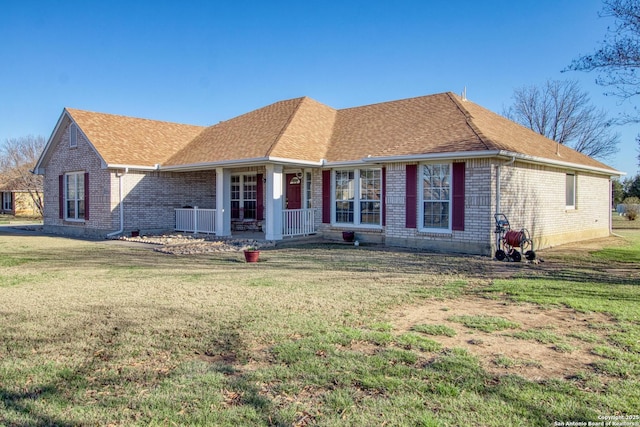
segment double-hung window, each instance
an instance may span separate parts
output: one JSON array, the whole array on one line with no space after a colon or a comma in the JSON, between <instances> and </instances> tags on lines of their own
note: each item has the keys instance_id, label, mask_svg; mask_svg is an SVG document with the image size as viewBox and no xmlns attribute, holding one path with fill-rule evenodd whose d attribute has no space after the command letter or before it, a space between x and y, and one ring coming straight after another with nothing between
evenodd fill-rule
<instances>
[{"instance_id":1,"label":"double-hung window","mask_svg":"<svg viewBox=\"0 0 640 427\"><path fill-rule=\"evenodd\" d=\"M65 202L65 219L70 220L76 220L80 221L85 219L85 176L84 172L74 172L65 174L64 178L65 180L64 192Z\"/></svg>"},{"instance_id":2,"label":"double-hung window","mask_svg":"<svg viewBox=\"0 0 640 427\"><path fill-rule=\"evenodd\" d=\"M247 219L257 219L257 175L253 174L254 175L231 175L231 215L232 219L238 219L242 220Z\"/></svg>"},{"instance_id":3,"label":"double-hung window","mask_svg":"<svg viewBox=\"0 0 640 427\"><path fill-rule=\"evenodd\" d=\"M371 169L339 170L335 171L334 179L335 197L335 224L348 224L368 226L381 226L382 169Z\"/></svg>"},{"instance_id":4,"label":"double-hung window","mask_svg":"<svg viewBox=\"0 0 640 427\"><path fill-rule=\"evenodd\" d=\"M2 210L7 211L12 211L12 193L10 192L3 192L2 195Z\"/></svg>"},{"instance_id":5,"label":"double-hung window","mask_svg":"<svg viewBox=\"0 0 640 427\"><path fill-rule=\"evenodd\" d=\"M452 202L451 198L452 194L451 187L451 164L426 164L421 167L422 170L420 183L422 199L420 206L421 220L421 228L425 230L444 231L451 230L451 214Z\"/></svg>"}]
</instances>

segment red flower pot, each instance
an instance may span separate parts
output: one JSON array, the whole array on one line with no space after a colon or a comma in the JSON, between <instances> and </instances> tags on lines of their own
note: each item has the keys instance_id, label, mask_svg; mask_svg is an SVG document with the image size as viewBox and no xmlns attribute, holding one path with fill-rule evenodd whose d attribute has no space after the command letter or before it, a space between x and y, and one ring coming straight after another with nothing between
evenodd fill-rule
<instances>
[{"instance_id":1,"label":"red flower pot","mask_svg":"<svg viewBox=\"0 0 640 427\"><path fill-rule=\"evenodd\" d=\"M254 263L258 262L260 251L256 250L246 250L244 251L245 261L249 263Z\"/></svg>"}]
</instances>

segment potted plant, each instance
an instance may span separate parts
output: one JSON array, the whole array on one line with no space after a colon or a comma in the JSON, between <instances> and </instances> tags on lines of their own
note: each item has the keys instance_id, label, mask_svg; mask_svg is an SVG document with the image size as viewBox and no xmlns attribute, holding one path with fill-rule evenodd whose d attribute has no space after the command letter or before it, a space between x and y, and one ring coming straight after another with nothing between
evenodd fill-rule
<instances>
[{"instance_id":1,"label":"potted plant","mask_svg":"<svg viewBox=\"0 0 640 427\"><path fill-rule=\"evenodd\" d=\"M248 247L248 248L244 250L245 261L249 263L254 263L258 262L260 252L257 248L253 247Z\"/></svg>"}]
</instances>

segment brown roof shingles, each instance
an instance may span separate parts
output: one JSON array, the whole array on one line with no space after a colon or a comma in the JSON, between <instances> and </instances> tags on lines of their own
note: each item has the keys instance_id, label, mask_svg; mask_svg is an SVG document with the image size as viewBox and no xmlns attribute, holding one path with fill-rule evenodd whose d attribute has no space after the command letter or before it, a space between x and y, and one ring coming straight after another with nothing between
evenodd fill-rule
<instances>
[{"instance_id":1,"label":"brown roof shingles","mask_svg":"<svg viewBox=\"0 0 640 427\"><path fill-rule=\"evenodd\" d=\"M205 129L204 127L143 119L124 116L90 112L67 108L66 110L77 124L107 164L150 166L163 163L178 150L186 145L197 135Z\"/></svg>"},{"instance_id":2,"label":"brown roof shingles","mask_svg":"<svg viewBox=\"0 0 640 427\"><path fill-rule=\"evenodd\" d=\"M534 157L615 171L604 164L564 146L558 147L555 142L471 102L450 93L432 95L339 110L334 109L307 97L281 101L206 128L67 109L107 163L150 165L158 163L168 167L192 166L254 159L279 158L319 163L323 158L330 162L357 161L369 157L417 156L442 153L507 151Z\"/></svg>"}]
</instances>

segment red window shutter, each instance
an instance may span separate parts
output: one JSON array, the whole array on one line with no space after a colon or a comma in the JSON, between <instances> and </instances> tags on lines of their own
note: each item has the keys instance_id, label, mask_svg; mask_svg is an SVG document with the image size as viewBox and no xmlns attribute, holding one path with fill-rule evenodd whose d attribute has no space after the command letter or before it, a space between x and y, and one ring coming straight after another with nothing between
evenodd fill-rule
<instances>
[{"instance_id":1,"label":"red window shutter","mask_svg":"<svg viewBox=\"0 0 640 427\"><path fill-rule=\"evenodd\" d=\"M465 209L465 162L460 163L453 163L452 168L452 230L460 231L464 231Z\"/></svg>"},{"instance_id":2,"label":"red window shutter","mask_svg":"<svg viewBox=\"0 0 640 427\"><path fill-rule=\"evenodd\" d=\"M60 219L64 219L64 175L59 175L59 217Z\"/></svg>"},{"instance_id":3,"label":"red window shutter","mask_svg":"<svg viewBox=\"0 0 640 427\"><path fill-rule=\"evenodd\" d=\"M382 184L380 199L381 197L381 208L382 222L382 226L386 226L386 202L385 204L386 198L386 169L384 166L382 169L382 181L381 186Z\"/></svg>"},{"instance_id":4,"label":"red window shutter","mask_svg":"<svg viewBox=\"0 0 640 427\"><path fill-rule=\"evenodd\" d=\"M417 165L406 165L406 187L405 202L406 206L405 223L405 228L416 228L417 224L417 172L418 168Z\"/></svg>"},{"instance_id":5,"label":"red window shutter","mask_svg":"<svg viewBox=\"0 0 640 427\"><path fill-rule=\"evenodd\" d=\"M257 202L257 207L256 220L260 221L264 220L264 189L263 174L257 174L256 192Z\"/></svg>"},{"instance_id":6,"label":"red window shutter","mask_svg":"<svg viewBox=\"0 0 640 427\"><path fill-rule=\"evenodd\" d=\"M90 209L90 199L89 178L89 174L87 171L84 175L84 194L85 216L84 220L89 220L90 216L89 217Z\"/></svg>"},{"instance_id":7,"label":"red window shutter","mask_svg":"<svg viewBox=\"0 0 640 427\"><path fill-rule=\"evenodd\" d=\"M331 170L323 170L322 173L322 223L331 223Z\"/></svg>"}]
</instances>

